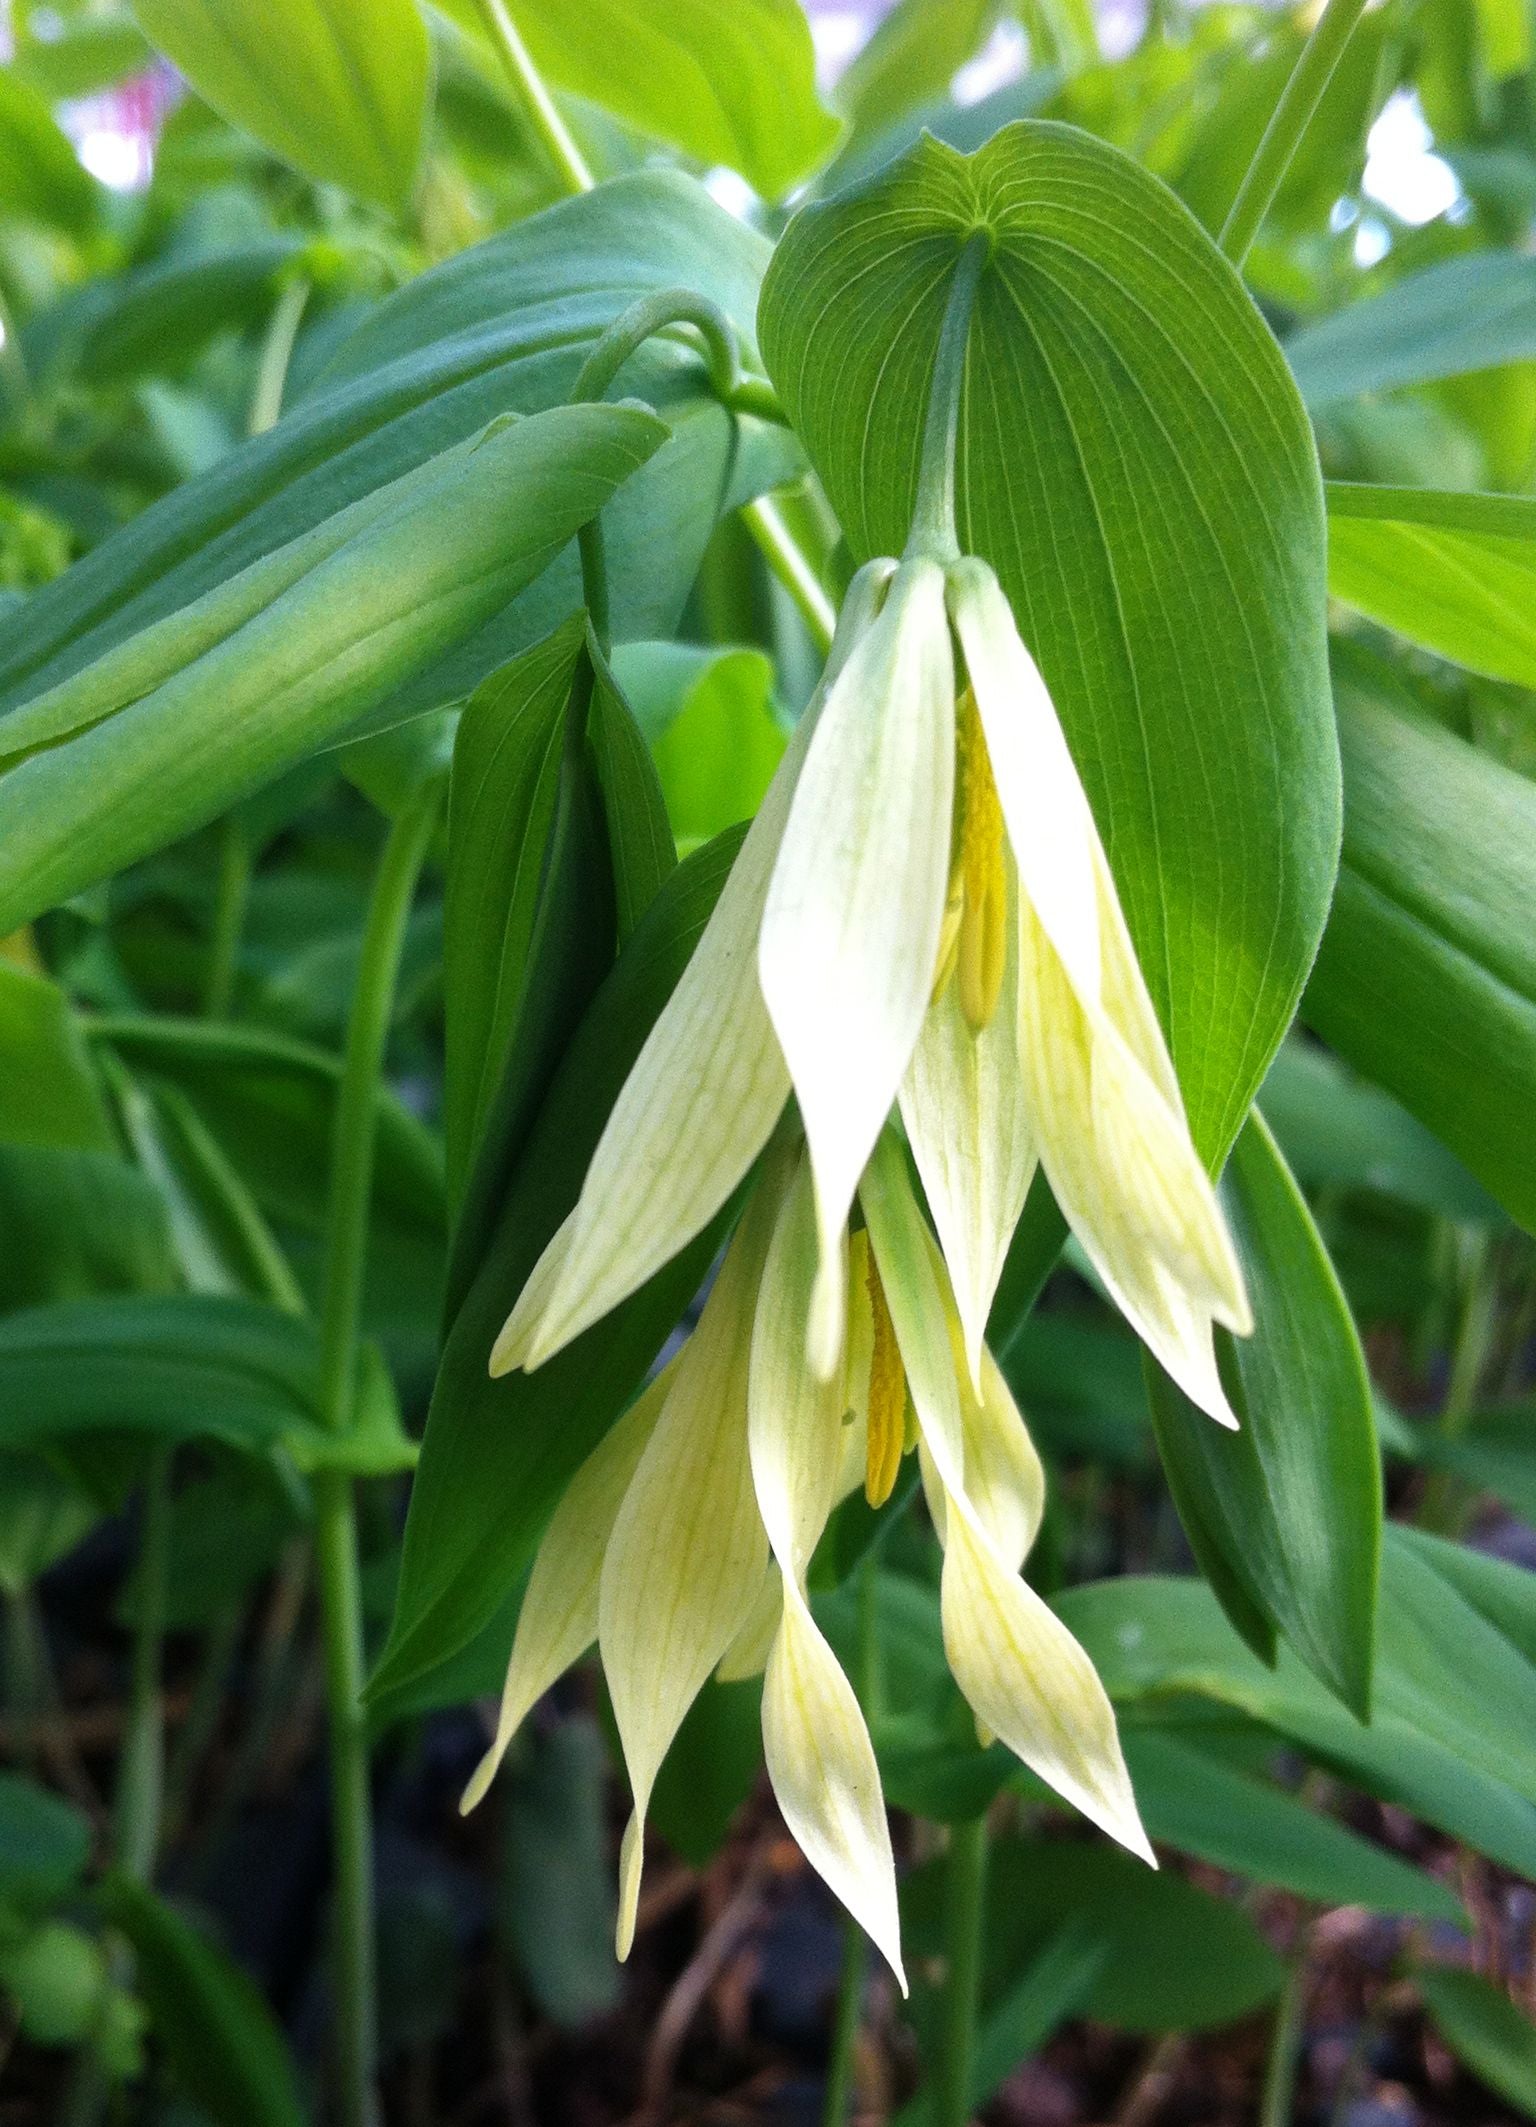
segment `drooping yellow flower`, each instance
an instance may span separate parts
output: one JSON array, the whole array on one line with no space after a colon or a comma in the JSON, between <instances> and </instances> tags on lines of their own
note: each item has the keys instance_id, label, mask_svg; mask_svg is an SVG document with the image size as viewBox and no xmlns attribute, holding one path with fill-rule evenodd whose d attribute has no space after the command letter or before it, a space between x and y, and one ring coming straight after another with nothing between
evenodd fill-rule
<instances>
[{"instance_id":1,"label":"drooping yellow flower","mask_svg":"<svg viewBox=\"0 0 1536 2127\"><path fill-rule=\"evenodd\" d=\"M930 1500L945 1544L941 1607L949 1665L982 1724L1118 1840L1149 1858L1108 1701L1085 1652L1018 1574L1043 1511L1044 1473L992 1356L982 1349L980 1390L973 1389L948 1278L910 1190L900 1149L886 1133L860 1183L867 1222L849 1247L849 1366L827 1383L804 1363L804 1329L820 1259L811 1169L805 1156L773 1152L693 1333L680 1354L586 1460L560 1502L536 1559L518 1624L495 1739L465 1796L466 1809L482 1797L515 1731L541 1693L596 1641L609 1688L635 1801L622 1852L618 1951L628 1953L640 1889L645 1815L657 1770L691 1703L709 1676L764 1672L762 1727L767 1768L786 1823L811 1863L879 1947L903 1985L895 1871L875 1752L858 1699L810 1609L806 1573L834 1506L878 1465L892 1478L905 1444L901 1413L910 1384Z\"/></svg>"},{"instance_id":2,"label":"drooping yellow flower","mask_svg":"<svg viewBox=\"0 0 1536 2127\"><path fill-rule=\"evenodd\" d=\"M639 1056L598 1145L578 1203L518 1300L493 1354L493 1370L537 1365L621 1301L706 1226L759 1156L793 1091L810 1147L820 1256L806 1333L812 1366L826 1380L841 1366L845 1323L844 1232L864 1167L894 1105L899 1104L957 1296L974 1386L995 1284L1037 1162L1105 1287L1166 1371L1214 1418L1233 1424L1215 1362L1212 1326L1251 1327L1242 1277L1213 1189L1193 1146L1164 1036L1134 952L1099 834L1048 693L992 571L978 560L872 562L852 585L821 688L798 729L692 961Z\"/></svg>"}]
</instances>

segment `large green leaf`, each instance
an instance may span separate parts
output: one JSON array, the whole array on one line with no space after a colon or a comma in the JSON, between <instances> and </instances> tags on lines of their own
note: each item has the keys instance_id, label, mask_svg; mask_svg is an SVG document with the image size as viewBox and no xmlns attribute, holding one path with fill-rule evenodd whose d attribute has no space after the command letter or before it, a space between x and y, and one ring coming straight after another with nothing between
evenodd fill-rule
<instances>
[{"instance_id":1,"label":"large green leaf","mask_svg":"<svg viewBox=\"0 0 1536 2127\"><path fill-rule=\"evenodd\" d=\"M1409 1914L1465 1927L1467 1918L1457 1898L1444 1884L1307 1805L1287 1791L1225 1764L1173 1730L1132 1727L1125 1732L1125 1751L1142 1817L1150 1837L1213 1865L1286 1890L1323 1906L1360 1905L1376 1911Z\"/></svg>"},{"instance_id":2,"label":"large green leaf","mask_svg":"<svg viewBox=\"0 0 1536 2127\"><path fill-rule=\"evenodd\" d=\"M615 670L654 753L669 817L679 843L688 850L756 813L784 751L788 735L774 707L774 666L761 651L740 647L709 649L688 642L631 643L615 654Z\"/></svg>"},{"instance_id":3,"label":"large green leaf","mask_svg":"<svg viewBox=\"0 0 1536 2127\"><path fill-rule=\"evenodd\" d=\"M1481 252L1434 264L1291 335L1284 349L1307 406L1314 412L1360 395L1431 382L1536 357L1536 260L1511 252Z\"/></svg>"},{"instance_id":4,"label":"large green leaf","mask_svg":"<svg viewBox=\"0 0 1536 2127\"><path fill-rule=\"evenodd\" d=\"M667 436L662 422L638 407L582 405L511 421L423 467L337 521L269 557L186 613L151 629L0 721L0 752L36 748L0 778L0 929L10 928L207 821L338 735L426 666L463 641L547 566L575 532Z\"/></svg>"},{"instance_id":5,"label":"large green leaf","mask_svg":"<svg viewBox=\"0 0 1536 2127\"><path fill-rule=\"evenodd\" d=\"M265 0L260 10L228 6L219 0L133 0L143 30L215 110L305 173L397 210L410 201L422 148L430 87L430 55L425 20L415 0Z\"/></svg>"},{"instance_id":6,"label":"large green leaf","mask_svg":"<svg viewBox=\"0 0 1536 2127\"><path fill-rule=\"evenodd\" d=\"M1409 639L1477 673L1536 687L1536 499L1334 482L1328 486L1330 591L1334 597Z\"/></svg>"},{"instance_id":7,"label":"large green leaf","mask_svg":"<svg viewBox=\"0 0 1536 2127\"><path fill-rule=\"evenodd\" d=\"M1265 1666L1239 1639L1208 1588L1196 1579L1127 1578L1084 1585L1058 1598L1056 1608L1090 1653L1113 1701L1154 1703L1189 1693L1230 1705L1284 1735L1340 1774L1526 1876L1536 1873L1536 1760L1528 1741L1510 1732L1502 1695L1513 1680L1517 1705L1530 1699L1532 1670L1515 1668L1513 1644L1498 1634L1503 1652L1492 1652L1481 1634L1470 1647L1467 1672L1450 1707L1437 1705L1418 1658L1405 1666L1400 1635L1385 1636L1378 1652L1372 1722L1361 1725L1281 1646L1273 1669ZM1455 1631L1480 1617L1470 1604L1446 1601L1445 1629L1433 1659L1455 1666ZM1393 1618L1399 1545L1392 1543L1384 1554L1383 1622ZM1519 1789L1502 1776L1511 1768L1521 1772ZM1449 1598L1456 1592L1443 1574L1438 1576Z\"/></svg>"},{"instance_id":8,"label":"large green leaf","mask_svg":"<svg viewBox=\"0 0 1536 2127\"><path fill-rule=\"evenodd\" d=\"M1418 713L1387 677L1361 658L1339 662L1336 687L1346 787L1345 846L1337 897L1303 1009L1308 1022L1361 1071L1391 1092L1451 1147L1521 1224L1536 1226L1536 950L1536 787Z\"/></svg>"},{"instance_id":9,"label":"large green leaf","mask_svg":"<svg viewBox=\"0 0 1536 2127\"><path fill-rule=\"evenodd\" d=\"M662 9L640 0L512 0L510 9L539 68L556 84L605 107L644 134L668 142L704 165L722 164L738 171L767 199L778 199L824 160L837 136L838 124L817 100L810 29L799 0L672 0ZM484 28L475 0L446 0L447 11L471 30Z\"/></svg>"},{"instance_id":10,"label":"large green leaf","mask_svg":"<svg viewBox=\"0 0 1536 2127\"><path fill-rule=\"evenodd\" d=\"M967 159L930 138L898 165L838 199L805 209L781 243L764 288L759 327L770 370L859 557L901 550L913 504L927 390L957 257L977 227L993 240L970 324L957 445L960 544L995 565L1060 711L1101 826L1142 963L1169 1034L1200 1149L1214 1163L1225 1153L1294 1007L1324 919L1337 851L1337 761L1325 679L1322 493L1309 431L1281 356L1239 279L1184 208L1126 156L1068 127L1025 121Z\"/></svg>"},{"instance_id":11,"label":"large green leaf","mask_svg":"<svg viewBox=\"0 0 1536 2127\"><path fill-rule=\"evenodd\" d=\"M573 1205L597 1139L622 1082L701 933L740 841L724 836L678 868L639 923L566 1053L506 1194L494 1234L447 1339L413 1488L394 1625L371 1688L380 1704L460 1651L495 1614L527 1565L547 1517L566 1482L629 1399L700 1281L719 1238L721 1221L613 1313L536 1371L491 1379L487 1368L492 1344L545 1243Z\"/></svg>"},{"instance_id":12,"label":"large green leaf","mask_svg":"<svg viewBox=\"0 0 1536 2127\"><path fill-rule=\"evenodd\" d=\"M111 1150L113 1141L99 1082L80 1028L61 989L46 977L0 959L0 1142L65 1147L95 1151Z\"/></svg>"},{"instance_id":13,"label":"large green leaf","mask_svg":"<svg viewBox=\"0 0 1536 2127\"><path fill-rule=\"evenodd\" d=\"M1218 1330L1218 1353L1240 1430L1217 1428L1149 1361L1149 1398L1165 1470L1194 1552L1238 1627L1266 1655L1276 1625L1304 1660L1363 1719L1369 1710L1382 1513L1381 1478L1368 1375L1348 1307L1304 1200L1261 1118L1255 1113L1239 1137L1223 1181L1223 1202L1243 1268L1256 1323L1252 1337L1238 1339Z\"/></svg>"},{"instance_id":14,"label":"large green leaf","mask_svg":"<svg viewBox=\"0 0 1536 2127\"><path fill-rule=\"evenodd\" d=\"M137 1984L178 2082L218 2127L301 2127L306 2115L299 2096L293 2066L275 2020L251 1979L148 1888L115 1873L102 1888L105 1911L133 1946Z\"/></svg>"},{"instance_id":15,"label":"large green leaf","mask_svg":"<svg viewBox=\"0 0 1536 2127\"><path fill-rule=\"evenodd\" d=\"M387 1376L366 1351L360 1364L354 1428L343 1436L328 1433L319 1412L319 1335L310 1320L244 1299L168 1293L151 1297L104 1297L19 1310L0 1321L0 1445L44 1446L96 1432L134 1432L166 1440L209 1438L258 1455L282 1445L306 1468L332 1464L359 1470L398 1469L410 1461Z\"/></svg>"},{"instance_id":16,"label":"large green leaf","mask_svg":"<svg viewBox=\"0 0 1536 2127\"><path fill-rule=\"evenodd\" d=\"M373 312L276 426L155 505L28 601L28 625L0 647L0 710L71 674L111 647L197 598L506 411L532 412L564 402L591 342L638 297L681 283L715 299L747 340L768 246L679 173L645 171L564 203L422 275ZM624 386L663 410L673 435L604 513L616 633L654 638L673 628L718 513L793 474L799 454L784 431L728 417L708 387L699 358L672 339L652 339L624 370ZM396 718L465 698L483 677L544 634L579 603L579 570L568 554L463 647L396 697Z\"/></svg>"}]
</instances>

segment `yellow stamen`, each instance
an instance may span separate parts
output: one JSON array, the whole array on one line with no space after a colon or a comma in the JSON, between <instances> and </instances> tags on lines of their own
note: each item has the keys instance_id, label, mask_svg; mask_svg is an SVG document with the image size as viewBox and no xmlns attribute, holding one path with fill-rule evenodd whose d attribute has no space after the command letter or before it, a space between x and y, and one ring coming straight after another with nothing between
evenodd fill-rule
<instances>
[{"instance_id":1,"label":"yellow stamen","mask_svg":"<svg viewBox=\"0 0 1536 2127\"><path fill-rule=\"evenodd\" d=\"M995 1013L1005 970L1007 923L1007 892L1003 817L973 691L967 685L957 704L957 773L953 858L933 994L936 1002L958 973L961 1008L973 1032L982 1033Z\"/></svg>"},{"instance_id":2,"label":"yellow stamen","mask_svg":"<svg viewBox=\"0 0 1536 2127\"><path fill-rule=\"evenodd\" d=\"M874 1256L870 1250L867 1269L867 1285L873 1321L873 1337L869 1376L865 1496L872 1508L885 1504L894 1488L906 1442L907 1380L894 1328Z\"/></svg>"}]
</instances>

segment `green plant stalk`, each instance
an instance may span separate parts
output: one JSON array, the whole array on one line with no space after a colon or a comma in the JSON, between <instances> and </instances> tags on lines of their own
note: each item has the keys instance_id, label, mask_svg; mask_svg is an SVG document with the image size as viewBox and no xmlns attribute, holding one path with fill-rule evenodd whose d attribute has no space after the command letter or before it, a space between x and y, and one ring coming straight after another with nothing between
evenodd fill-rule
<instances>
[{"instance_id":1,"label":"green plant stalk","mask_svg":"<svg viewBox=\"0 0 1536 2127\"><path fill-rule=\"evenodd\" d=\"M815 645L823 655L829 650L836 624L836 609L824 589L819 575L771 497L763 495L744 507L740 514L769 569L788 594L804 622Z\"/></svg>"},{"instance_id":2,"label":"green plant stalk","mask_svg":"<svg viewBox=\"0 0 1536 2127\"><path fill-rule=\"evenodd\" d=\"M967 239L957 263L939 339L930 384L915 505L905 552L907 557L926 556L942 563L959 558L955 510L955 464L959 417L970 323L976 291L993 242L987 231L978 229Z\"/></svg>"},{"instance_id":3,"label":"green plant stalk","mask_svg":"<svg viewBox=\"0 0 1536 2127\"><path fill-rule=\"evenodd\" d=\"M985 1814L953 1827L946 1872L944 1932L946 1962L941 2007L939 2054L933 2082L932 2127L965 2127L973 2114L970 2096L977 2024L987 1866L987 1827Z\"/></svg>"},{"instance_id":4,"label":"green plant stalk","mask_svg":"<svg viewBox=\"0 0 1536 2127\"><path fill-rule=\"evenodd\" d=\"M283 394L297 334L312 289L309 280L298 276L283 288L274 307L260 353L255 386L248 418L248 433L253 437L264 433L275 425L281 413Z\"/></svg>"},{"instance_id":5,"label":"green plant stalk","mask_svg":"<svg viewBox=\"0 0 1536 2127\"><path fill-rule=\"evenodd\" d=\"M516 95L553 168L571 193L593 189L594 179L590 168L565 124L503 0L478 0L479 12L489 38L497 52Z\"/></svg>"},{"instance_id":6,"label":"green plant stalk","mask_svg":"<svg viewBox=\"0 0 1536 2127\"><path fill-rule=\"evenodd\" d=\"M1220 250L1240 269L1339 63L1349 39L1365 11L1368 0L1327 0L1284 88L1230 208L1218 239Z\"/></svg>"},{"instance_id":7,"label":"green plant stalk","mask_svg":"<svg viewBox=\"0 0 1536 2127\"><path fill-rule=\"evenodd\" d=\"M376 1971L368 1733L361 1702L365 1664L354 1480L341 1469L326 1469L315 1474L316 1546L323 1631L330 1758L334 1901L332 1946L337 2089L335 2111L341 2127L370 2127L376 2116ZM335 1117L321 1324L321 1411L329 1428L343 1435L351 1424L380 1081L408 916L442 800L439 780L427 786L393 823L386 840L369 906Z\"/></svg>"},{"instance_id":8,"label":"green plant stalk","mask_svg":"<svg viewBox=\"0 0 1536 2127\"><path fill-rule=\"evenodd\" d=\"M1276 2007L1261 2096L1257 2127L1291 2127L1299 2049L1304 2029L1307 1986L1307 1933L1303 1933Z\"/></svg>"},{"instance_id":9,"label":"green plant stalk","mask_svg":"<svg viewBox=\"0 0 1536 2127\"><path fill-rule=\"evenodd\" d=\"M161 1654L169 1563L171 1450L158 1448L145 1477L139 1560L138 1613L134 1625L129 1706L114 1809L114 1859L119 1870L143 1885L151 1882L159 1843L164 1767L164 1749L161 1692Z\"/></svg>"},{"instance_id":10,"label":"green plant stalk","mask_svg":"<svg viewBox=\"0 0 1536 2127\"><path fill-rule=\"evenodd\" d=\"M253 869L249 837L239 814L231 811L221 823L218 873L203 1004L207 1017L220 1020L228 1017L232 1002L240 939L245 919Z\"/></svg>"},{"instance_id":11,"label":"green plant stalk","mask_svg":"<svg viewBox=\"0 0 1536 2127\"><path fill-rule=\"evenodd\" d=\"M1438 1429L1443 1438L1454 1440L1465 1431L1474 1409L1493 1338L1499 1288L1497 1259L1486 1235L1479 1235L1472 1245L1463 1306L1451 1355L1450 1371ZM1448 1536L1457 1535L1475 1490L1452 1469L1432 1470L1425 1487L1417 1517L1418 1525Z\"/></svg>"},{"instance_id":12,"label":"green plant stalk","mask_svg":"<svg viewBox=\"0 0 1536 2127\"><path fill-rule=\"evenodd\" d=\"M823 2127L843 2127L849 2116L857 2040L861 2022L868 1949L862 1928L850 1915L844 1917L841 1969L822 2113ZM879 1660L876 1561L872 1553L861 1562L857 1575L858 1631L854 1687L867 1723L877 1718L881 1682Z\"/></svg>"}]
</instances>

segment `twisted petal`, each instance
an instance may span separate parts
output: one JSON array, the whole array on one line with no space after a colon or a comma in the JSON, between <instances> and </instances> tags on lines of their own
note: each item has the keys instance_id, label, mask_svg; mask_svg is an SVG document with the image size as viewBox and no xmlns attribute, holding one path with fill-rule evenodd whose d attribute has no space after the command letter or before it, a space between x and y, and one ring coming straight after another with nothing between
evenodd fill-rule
<instances>
[{"instance_id":1,"label":"twisted petal","mask_svg":"<svg viewBox=\"0 0 1536 2127\"><path fill-rule=\"evenodd\" d=\"M1062 1211L1115 1301L1168 1373L1200 1407L1224 1424L1236 1425L1216 1370L1212 1318L1241 1329L1248 1320L1242 1280L1213 1190L1182 1121L1107 1018L1086 1011L1043 928L1026 908L1021 920L1020 1068L1039 1138L1042 1160Z\"/></svg>"},{"instance_id":2,"label":"twisted petal","mask_svg":"<svg viewBox=\"0 0 1536 2127\"><path fill-rule=\"evenodd\" d=\"M632 1940L643 1850L644 1817L657 1771L694 1697L752 1614L759 1596L768 1551L753 1492L747 1449L747 1385L752 1306L773 1204L759 1188L724 1262L698 1325L679 1358L673 1384L623 1500L604 1556L599 1593L599 1647L634 1796L635 1814L625 1842L617 1939L621 1958Z\"/></svg>"},{"instance_id":3,"label":"twisted petal","mask_svg":"<svg viewBox=\"0 0 1536 2127\"><path fill-rule=\"evenodd\" d=\"M902 1117L938 1232L963 1325L965 1354L973 1386L980 1389L984 1331L1006 1252L1021 1212L1035 1164L1035 1148L1017 1062L1018 943L1016 922L1010 921L1002 988L993 1017L980 1033L971 1032L955 983L948 984L926 1014L900 1096Z\"/></svg>"},{"instance_id":4,"label":"twisted petal","mask_svg":"<svg viewBox=\"0 0 1536 2127\"><path fill-rule=\"evenodd\" d=\"M799 1101L814 1172L821 1257L812 1317L810 1355L817 1374L828 1378L840 1359L843 1324L842 1232L861 1170L899 1088L919 1035L932 986L948 880L954 776L954 672L940 570L929 561L900 567L879 617L857 643L831 689L799 779L768 892L759 955L763 995Z\"/></svg>"},{"instance_id":5,"label":"twisted petal","mask_svg":"<svg viewBox=\"0 0 1536 2127\"><path fill-rule=\"evenodd\" d=\"M991 570L974 561L957 564L949 574L950 607L967 662L1020 879L1019 1032L1022 1088L1043 1164L1063 1212L1114 1298L1163 1365L1193 1399L1224 1424L1235 1424L1217 1374L1211 1323L1246 1331L1251 1324L1241 1273L1212 1187L1192 1143L1171 1059L1127 929L1104 850L1047 690Z\"/></svg>"},{"instance_id":6,"label":"twisted petal","mask_svg":"<svg viewBox=\"0 0 1536 2127\"><path fill-rule=\"evenodd\" d=\"M851 586L821 689L803 718L743 845L697 948L635 1062L596 1148L575 1212L550 1244L498 1342L494 1370L537 1366L627 1297L701 1231L761 1152L785 1104L790 1079L759 988L757 946L764 905L796 786L827 692L872 617L889 565L872 565Z\"/></svg>"},{"instance_id":7,"label":"twisted petal","mask_svg":"<svg viewBox=\"0 0 1536 2127\"><path fill-rule=\"evenodd\" d=\"M808 1610L803 1576L833 1504L844 1444L842 1383L819 1382L802 1361L804 1326L817 1264L815 1213L809 1170L803 1161L785 1199L770 1249L754 1326L749 1399L749 1441L754 1485L782 1585L782 1616L766 1671L762 1717L767 1768L786 1823L808 1859L884 1953L904 1988L894 1865L874 1751L856 1695Z\"/></svg>"},{"instance_id":8,"label":"twisted petal","mask_svg":"<svg viewBox=\"0 0 1536 2127\"><path fill-rule=\"evenodd\" d=\"M1119 1744L1112 1708L1089 1658L1058 1618L1003 1559L968 1490L964 1417L944 1299L925 1227L911 1193L899 1150L887 1136L877 1149L859 1193L897 1328L924 1447L944 1495L945 1545L941 1605L948 1666L980 1721L1049 1784L1129 1849L1152 1860Z\"/></svg>"},{"instance_id":9,"label":"twisted petal","mask_svg":"<svg viewBox=\"0 0 1536 2127\"><path fill-rule=\"evenodd\" d=\"M643 1393L586 1459L568 1485L541 1541L522 1604L500 1706L495 1737L465 1791L460 1808L466 1813L482 1800L517 1729L536 1702L598 1637L599 1587L604 1552L629 1483L654 1430L677 1368L675 1360Z\"/></svg>"}]
</instances>

